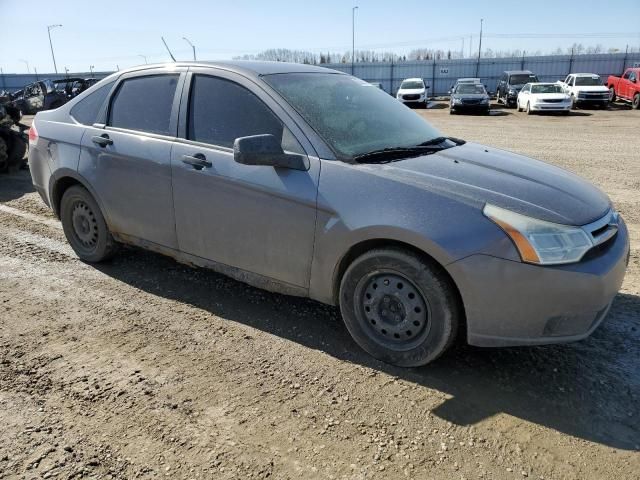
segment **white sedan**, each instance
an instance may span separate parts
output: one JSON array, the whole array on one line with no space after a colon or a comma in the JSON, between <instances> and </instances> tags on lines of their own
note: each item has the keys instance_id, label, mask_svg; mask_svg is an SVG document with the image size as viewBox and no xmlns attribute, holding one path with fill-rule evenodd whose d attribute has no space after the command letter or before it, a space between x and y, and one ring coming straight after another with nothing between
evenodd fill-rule
<instances>
[{"instance_id":1,"label":"white sedan","mask_svg":"<svg viewBox=\"0 0 640 480\"><path fill-rule=\"evenodd\" d=\"M572 106L571 97L564 92L561 86L555 83L528 83L520 91L517 98L517 111L525 111L529 114L534 112L549 111L563 112L565 115L569 114Z\"/></svg>"}]
</instances>

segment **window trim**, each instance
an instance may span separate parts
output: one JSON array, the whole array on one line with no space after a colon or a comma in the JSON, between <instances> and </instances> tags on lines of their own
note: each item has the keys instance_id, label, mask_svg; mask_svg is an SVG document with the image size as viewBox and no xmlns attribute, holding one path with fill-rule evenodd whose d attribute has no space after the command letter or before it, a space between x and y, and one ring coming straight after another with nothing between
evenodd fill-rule
<instances>
[{"instance_id":1,"label":"window trim","mask_svg":"<svg viewBox=\"0 0 640 480\"><path fill-rule=\"evenodd\" d=\"M186 75L180 102L180 111L178 117L178 134L174 141L182 144L198 146L226 153L233 153L233 148L190 140L187 137L189 102L192 88L194 84L193 79L195 75L208 76L232 82L254 94L283 124L292 134L301 146L305 156L320 158L317 152L316 144L310 139L315 138L315 134L301 117L297 122L290 113L278 100L279 96L269 93L270 87L242 74L221 67L191 66Z\"/></svg>"},{"instance_id":2,"label":"window trim","mask_svg":"<svg viewBox=\"0 0 640 480\"><path fill-rule=\"evenodd\" d=\"M95 127L116 132L126 133L145 136L159 139L172 140L176 139L177 135L178 116L182 91L184 87L186 72L186 68L182 67L173 68L169 67L154 69L146 69L125 74L119 77L109 94L107 102L101 120L105 123L94 124ZM177 75L178 77L171 108L169 127L169 134L163 134L141 130L130 129L109 125L113 103L119 90L125 81L136 78L149 77L163 75Z\"/></svg>"}]
</instances>

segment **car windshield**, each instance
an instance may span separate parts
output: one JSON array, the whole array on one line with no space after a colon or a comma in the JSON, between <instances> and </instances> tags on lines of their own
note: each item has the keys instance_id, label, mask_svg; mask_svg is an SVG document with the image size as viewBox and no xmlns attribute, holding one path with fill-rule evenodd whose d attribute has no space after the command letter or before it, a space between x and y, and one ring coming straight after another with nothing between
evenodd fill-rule
<instances>
[{"instance_id":1,"label":"car windshield","mask_svg":"<svg viewBox=\"0 0 640 480\"><path fill-rule=\"evenodd\" d=\"M510 76L509 83L511 85L523 85L530 82L536 82L538 81L536 76L535 75L525 74L515 74Z\"/></svg>"},{"instance_id":2,"label":"car windshield","mask_svg":"<svg viewBox=\"0 0 640 480\"><path fill-rule=\"evenodd\" d=\"M577 86L600 86L602 85L602 81L599 76L595 75L593 76L582 76L576 77L575 84Z\"/></svg>"},{"instance_id":3,"label":"car windshield","mask_svg":"<svg viewBox=\"0 0 640 480\"><path fill-rule=\"evenodd\" d=\"M400 89L423 89L425 84L421 81L416 80L412 80L410 81L403 81L400 87Z\"/></svg>"},{"instance_id":4,"label":"car windshield","mask_svg":"<svg viewBox=\"0 0 640 480\"><path fill-rule=\"evenodd\" d=\"M455 93L460 94L482 94L486 93L484 88L482 85L474 84L466 84L465 83L457 85Z\"/></svg>"},{"instance_id":5,"label":"car windshield","mask_svg":"<svg viewBox=\"0 0 640 480\"><path fill-rule=\"evenodd\" d=\"M532 85L531 92L535 94L548 93L563 93L562 87L556 84L543 84L539 85Z\"/></svg>"},{"instance_id":6,"label":"car windshield","mask_svg":"<svg viewBox=\"0 0 640 480\"><path fill-rule=\"evenodd\" d=\"M412 147L441 136L441 134L414 111L408 108L383 91L365 82L347 75L326 73L290 73L267 75L261 77L283 97L309 124L327 143L339 159L350 162L356 156L382 149Z\"/></svg>"}]
</instances>

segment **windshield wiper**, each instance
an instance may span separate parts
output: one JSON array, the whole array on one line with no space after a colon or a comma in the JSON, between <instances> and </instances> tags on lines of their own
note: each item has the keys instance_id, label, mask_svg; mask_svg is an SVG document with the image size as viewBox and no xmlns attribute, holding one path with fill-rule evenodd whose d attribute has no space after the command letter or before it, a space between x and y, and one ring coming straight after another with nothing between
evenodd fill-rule
<instances>
[{"instance_id":1,"label":"windshield wiper","mask_svg":"<svg viewBox=\"0 0 640 480\"><path fill-rule=\"evenodd\" d=\"M354 156L352 159L359 163L386 163L398 160L434 153L450 147L438 145L419 145L412 147L394 147L377 150Z\"/></svg>"},{"instance_id":2,"label":"windshield wiper","mask_svg":"<svg viewBox=\"0 0 640 480\"><path fill-rule=\"evenodd\" d=\"M448 140L454 143L458 146L463 144L466 142L463 140L452 137L436 137L432 139L431 139L420 144L417 146L429 146L442 144L444 142ZM448 147L443 147L446 148Z\"/></svg>"}]
</instances>

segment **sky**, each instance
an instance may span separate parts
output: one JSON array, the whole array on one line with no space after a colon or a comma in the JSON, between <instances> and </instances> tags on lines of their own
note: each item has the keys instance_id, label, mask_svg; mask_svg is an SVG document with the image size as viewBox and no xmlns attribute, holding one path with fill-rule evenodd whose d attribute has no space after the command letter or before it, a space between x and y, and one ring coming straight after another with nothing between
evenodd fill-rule
<instances>
[{"instance_id":1,"label":"sky","mask_svg":"<svg viewBox=\"0 0 640 480\"><path fill-rule=\"evenodd\" d=\"M170 60L159 37L164 37L178 60L191 60L192 51L184 36L196 45L198 60L215 60L256 53L268 48L286 48L300 50L342 52L351 50L352 22L352 6L358 6L355 16L356 48L406 53L413 48L425 48L461 50L463 41L468 56L472 34L472 50L477 52L480 18L484 18L483 48L551 52L558 47L567 48L575 42L624 50L627 44L636 50L640 49L640 0L617 0L611 3L589 0L574 0L568 3L550 0L493 2L465 0L438 2L423 0L243 0L225 1L181 0L170 2L159 0L112 0L101 2L66 0L0 0L0 66L5 73L26 73L27 68L43 73L54 72L47 32L47 25L63 24L50 31L59 72L88 71L93 64L95 71L110 71L143 63L161 62Z\"/></svg>"}]
</instances>

